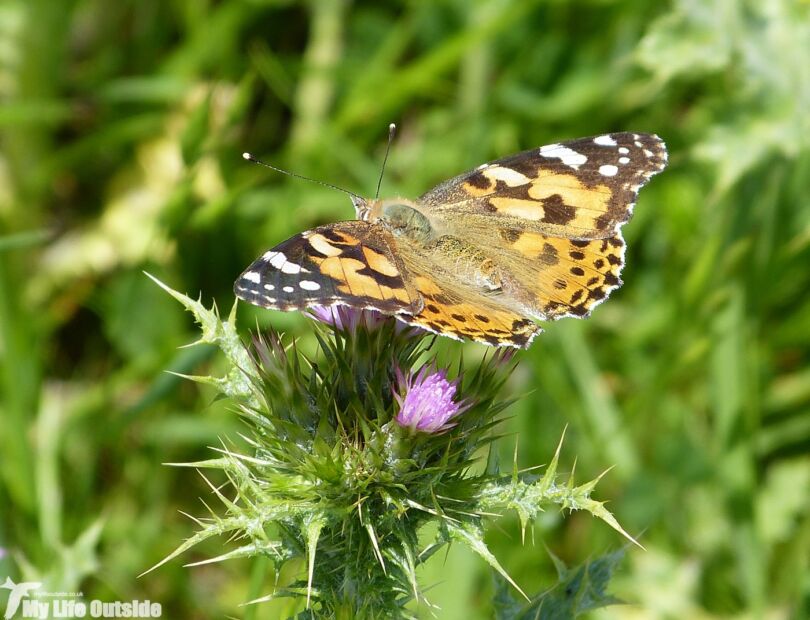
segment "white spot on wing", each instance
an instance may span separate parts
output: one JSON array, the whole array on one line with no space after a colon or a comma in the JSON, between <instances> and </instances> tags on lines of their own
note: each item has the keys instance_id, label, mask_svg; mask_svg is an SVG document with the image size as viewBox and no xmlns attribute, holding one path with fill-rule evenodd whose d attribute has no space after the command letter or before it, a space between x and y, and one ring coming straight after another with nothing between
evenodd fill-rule
<instances>
[{"instance_id":1,"label":"white spot on wing","mask_svg":"<svg viewBox=\"0 0 810 620\"><path fill-rule=\"evenodd\" d=\"M298 274L304 272L309 272L308 270L301 267L300 266L290 262L287 262L281 269L282 272L288 274Z\"/></svg>"},{"instance_id":2,"label":"white spot on wing","mask_svg":"<svg viewBox=\"0 0 810 620\"><path fill-rule=\"evenodd\" d=\"M341 249L337 248L330 244L324 236L320 234L316 234L311 236L308 240L311 246L319 253L331 257L338 256L343 253Z\"/></svg>"},{"instance_id":3,"label":"white spot on wing","mask_svg":"<svg viewBox=\"0 0 810 620\"><path fill-rule=\"evenodd\" d=\"M242 278L251 282L258 284L261 279L260 273L254 271L250 271L243 274Z\"/></svg>"},{"instance_id":4,"label":"white spot on wing","mask_svg":"<svg viewBox=\"0 0 810 620\"><path fill-rule=\"evenodd\" d=\"M618 167L614 165L602 165L599 169L599 173L604 176L615 176L618 171Z\"/></svg>"},{"instance_id":5,"label":"white spot on wing","mask_svg":"<svg viewBox=\"0 0 810 620\"><path fill-rule=\"evenodd\" d=\"M539 149L539 154L544 157L549 158L557 158L561 160L563 164L576 169L583 164L587 162L587 156L559 144L545 145Z\"/></svg>"},{"instance_id":6,"label":"white spot on wing","mask_svg":"<svg viewBox=\"0 0 810 620\"><path fill-rule=\"evenodd\" d=\"M264 259L272 266L277 269L281 269L283 265L287 263L286 257L283 253L277 252L269 252L264 255Z\"/></svg>"},{"instance_id":7,"label":"white spot on wing","mask_svg":"<svg viewBox=\"0 0 810 620\"><path fill-rule=\"evenodd\" d=\"M275 289L274 285L270 284L265 284L264 287L265 290L271 291Z\"/></svg>"},{"instance_id":8,"label":"white spot on wing","mask_svg":"<svg viewBox=\"0 0 810 620\"><path fill-rule=\"evenodd\" d=\"M514 170L507 167L498 166L494 166L484 171L484 175L490 179L503 181L508 187L514 187L526 184L530 182L530 179L524 175Z\"/></svg>"},{"instance_id":9,"label":"white spot on wing","mask_svg":"<svg viewBox=\"0 0 810 620\"><path fill-rule=\"evenodd\" d=\"M619 147L618 152L621 154L627 154L629 153L629 149L626 147Z\"/></svg>"},{"instance_id":10,"label":"white spot on wing","mask_svg":"<svg viewBox=\"0 0 810 620\"><path fill-rule=\"evenodd\" d=\"M309 291L315 291L320 290L321 286L317 282L306 280L301 280L299 283L300 288Z\"/></svg>"},{"instance_id":11,"label":"white spot on wing","mask_svg":"<svg viewBox=\"0 0 810 620\"><path fill-rule=\"evenodd\" d=\"M284 254L280 252L268 252L264 257L270 265L279 270L283 273L292 275L301 273L302 272L307 272L309 271L293 263L289 262Z\"/></svg>"},{"instance_id":12,"label":"white spot on wing","mask_svg":"<svg viewBox=\"0 0 810 620\"><path fill-rule=\"evenodd\" d=\"M620 157L618 161L619 161L620 164L624 165L630 162L630 158L626 157Z\"/></svg>"},{"instance_id":13,"label":"white spot on wing","mask_svg":"<svg viewBox=\"0 0 810 620\"><path fill-rule=\"evenodd\" d=\"M285 292L288 293L292 293L294 290L294 288L290 286L285 286L281 289Z\"/></svg>"},{"instance_id":14,"label":"white spot on wing","mask_svg":"<svg viewBox=\"0 0 810 620\"><path fill-rule=\"evenodd\" d=\"M606 134L597 137L593 139L594 143L601 146L616 146L617 143L610 135Z\"/></svg>"}]
</instances>

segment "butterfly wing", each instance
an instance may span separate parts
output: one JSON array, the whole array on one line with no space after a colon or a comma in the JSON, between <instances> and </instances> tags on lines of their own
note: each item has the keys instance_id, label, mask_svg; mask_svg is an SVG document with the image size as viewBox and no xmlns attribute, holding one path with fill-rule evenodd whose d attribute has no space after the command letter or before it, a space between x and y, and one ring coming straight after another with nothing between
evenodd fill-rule
<instances>
[{"instance_id":1,"label":"butterfly wing","mask_svg":"<svg viewBox=\"0 0 810 620\"><path fill-rule=\"evenodd\" d=\"M458 271L464 255L417 252L403 246L405 267L417 292L424 300L424 307L417 315L399 315L400 320L455 338L464 338L498 346L527 347L540 329L531 319L554 320L565 317L585 317L615 289L621 285L620 274L623 263L625 245L621 235L599 240L572 240L530 232L496 231L492 232L481 267L494 264L499 287L490 288L477 285L467 269L466 278ZM464 245L465 241L457 238L454 246Z\"/></svg>"},{"instance_id":2,"label":"butterfly wing","mask_svg":"<svg viewBox=\"0 0 810 620\"><path fill-rule=\"evenodd\" d=\"M657 135L633 133L613 133L550 145L516 154L479 167L443 183L423 195L419 200L428 214L458 234L490 238L493 225L505 230L527 231L571 239L601 239L613 237L621 225L629 219L640 188L666 166L667 152L663 142Z\"/></svg>"},{"instance_id":3,"label":"butterfly wing","mask_svg":"<svg viewBox=\"0 0 810 620\"><path fill-rule=\"evenodd\" d=\"M399 320L439 334L460 340L468 339L492 346L510 346L518 348L527 348L535 336L541 332L540 328L528 317L509 305L507 300L495 295L484 294L478 289L461 284L438 265L414 265L409 262L408 269L414 272L413 284L424 301L424 306L420 312L413 315L403 314L396 316Z\"/></svg>"},{"instance_id":4,"label":"butterfly wing","mask_svg":"<svg viewBox=\"0 0 810 620\"><path fill-rule=\"evenodd\" d=\"M499 243L490 243L492 259L498 264L506 266L508 274L504 279L505 292L514 298L514 305L521 308L532 317L543 320L553 320L565 317L587 317L594 307L606 299L613 290L621 286L620 274L624 263L625 244L620 232L610 238L590 240L560 238L532 232L519 233L511 230L499 230Z\"/></svg>"},{"instance_id":5,"label":"butterfly wing","mask_svg":"<svg viewBox=\"0 0 810 620\"><path fill-rule=\"evenodd\" d=\"M383 227L363 221L347 221L319 227L296 235L267 252L247 268L235 282L234 291L237 297L258 306L286 311L303 309L311 306L340 304L360 308L373 308L389 314L418 312L422 307L421 299L401 271L395 251L395 241Z\"/></svg>"}]
</instances>

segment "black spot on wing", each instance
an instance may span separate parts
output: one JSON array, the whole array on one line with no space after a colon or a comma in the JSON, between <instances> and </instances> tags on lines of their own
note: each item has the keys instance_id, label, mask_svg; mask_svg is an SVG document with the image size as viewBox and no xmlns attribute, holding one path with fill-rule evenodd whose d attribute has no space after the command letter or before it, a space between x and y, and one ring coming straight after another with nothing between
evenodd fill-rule
<instances>
[{"instance_id":1,"label":"black spot on wing","mask_svg":"<svg viewBox=\"0 0 810 620\"><path fill-rule=\"evenodd\" d=\"M499 232L501 237L506 243L513 244L519 240L523 233L521 231L512 229L500 229Z\"/></svg>"},{"instance_id":2,"label":"black spot on wing","mask_svg":"<svg viewBox=\"0 0 810 620\"><path fill-rule=\"evenodd\" d=\"M376 271L367 266L357 271L357 274L373 278L380 286L384 286L392 289L401 288L403 287L403 281L400 275L388 276Z\"/></svg>"},{"instance_id":3,"label":"black spot on wing","mask_svg":"<svg viewBox=\"0 0 810 620\"><path fill-rule=\"evenodd\" d=\"M588 307L584 304L579 304L570 308L570 312L575 315L581 317L587 316L590 311Z\"/></svg>"},{"instance_id":4,"label":"black spot on wing","mask_svg":"<svg viewBox=\"0 0 810 620\"><path fill-rule=\"evenodd\" d=\"M596 229L601 231L606 229L617 221L617 210L610 210L595 218L594 223Z\"/></svg>"},{"instance_id":5,"label":"black spot on wing","mask_svg":"<svg viewBox=\"0 0 810 620\"><path fill-rule=\"evenodd\" d=\"M484 190L488 189L491 185L490 180L483 174L479 171L476 171L467 178L466 181L468 183L472 186L476 188Z\"/></svg>"},{"instance_id":6,"label":"black spot on wing","mask_svg":"<svg viewBox=\"0 0 810 620\"><path fill-rule=\"evenodd\" d=\"M588 295L589 299L598 300L605 299L606 293L602 287L598 287L590 290Z\"/></svg>"},{"instance_id":7,"label":"black spot on wing","mask_svg":"<svg viewBox=\"0 0 810 620\"><path fill-rule=\"evenodd\" d=\"M564 225L572 221L576 215L576 211L575 207L566 204L563 199L559 194L554 194L541 201L544 209L544 214L542 221L546 223Z\"/></svg>"},{"instance_id":8,"label":"black spot on wing","mask_svg":"<svg viewBox=\"0 0 810 620\"><path fill-rule=\"evenodd\" d=\"M559 261L558 250L552 244L545 242L542 251L539 257L540 262L550 266L556 265Z\"/></svg>"},{"instance_id":9,"label":"black spot on wing","mask_svg":"<svg viewBox=\"0 0 810 620\"><path fill-rule=\"evenodd\" d=\"M620 286L622 283L621 279L615 275L611 273L605 273L603 280L606 285L614 287Z\"/></svg>"}]
</instances>

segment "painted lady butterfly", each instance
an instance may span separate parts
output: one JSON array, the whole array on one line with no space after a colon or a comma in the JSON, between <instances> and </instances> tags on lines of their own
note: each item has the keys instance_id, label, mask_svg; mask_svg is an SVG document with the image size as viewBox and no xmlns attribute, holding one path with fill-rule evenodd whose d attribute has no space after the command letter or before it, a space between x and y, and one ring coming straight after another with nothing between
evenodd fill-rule
<instances>
[{"instance_id":1,"label":"painted lady butterfly","mask_svg":"<svg viewBox=\"0 0 810 620\"><path fill-rule=\"evenodd\" d=\"M233 289L239 298L263 307L287 311L314 306L345 305L360 308L372 308L441 335L499 346L527 347L541 330L532 319L551 320L569 316L585 317L619 285L625 247L620 227L630 219L639 188L667 165L667 150L657 135L622 132L584 138L530 150L483 165L440 184L416 200L398 198L370 200L351 195L358 219L318 227L292 237L261 256L237 280Z\"/></svg>"}]
</instances>

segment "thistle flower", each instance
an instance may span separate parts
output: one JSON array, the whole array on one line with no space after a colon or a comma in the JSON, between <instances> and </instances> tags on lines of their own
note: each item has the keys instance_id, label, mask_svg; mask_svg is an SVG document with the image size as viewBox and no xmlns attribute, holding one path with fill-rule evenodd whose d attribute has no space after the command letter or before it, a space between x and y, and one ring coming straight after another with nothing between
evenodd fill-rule
<instances>
[{"instance_id":1,"label":"thistle flower","mask_svg":"<svg viewBox=\"0 0 810 620\"><path fill-rule=\"evenodd\" d=\"M309 314L318 321L334 327L340 331L354 332L361 325L372 331L388 320L387 316L375 310L369 309L358 309L348 306L337 305L333 306L314 306L309 309Z\"/></svg>"},{"instance_id":2,"label":"thistle flower","mask_svg":"<svg viewBox=\"0 0 810 620\"><path fill-rule=\"evenodd\" d=\"M335 327L339 331L355 332L359 326L364 326L368 331L373 331L394 318L373 309L359 309L348 306L336 305L332 306L313 306L308 309L308 314L313 318L325 324ZM419 327L410 325L396 319L394 329L396 334L404 334L410 338L427 332Z\"/></svg>"},{"instance_id":3,"label":"thistle flower","mask_svg":"<svg viewBox=\"0 0 810 620\"><path fill-rule=\"evenodd\" d=\"M401 426L412 430L430 433L440 433L455 425L454 418L471 407L471 403L466 401L456 402L455 398L459 381L448 381L446 369L435 370L435 367L425 366L415 375L411 374L406 378L397 368L397 376L400 389L404 388L404 395L395 392L394 396L400 405L400 409L395 418L396 422Z\"/></svg>"}]
</instances>

